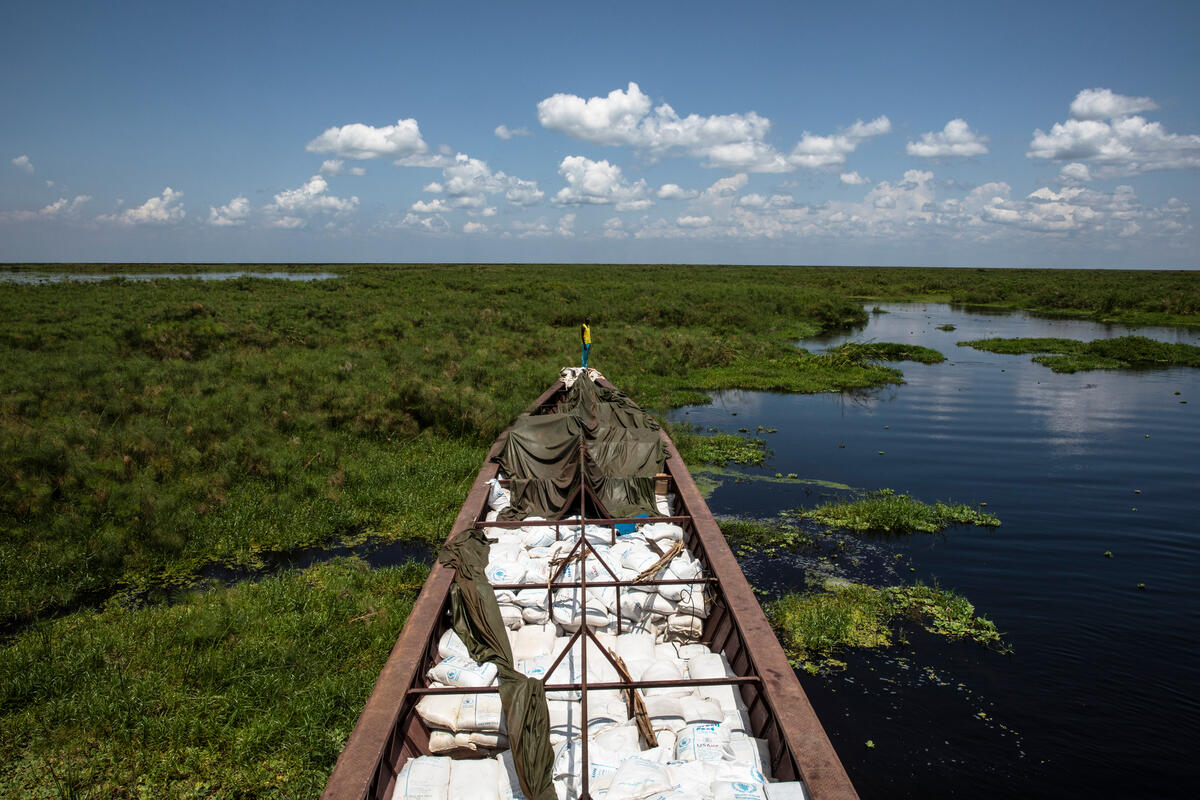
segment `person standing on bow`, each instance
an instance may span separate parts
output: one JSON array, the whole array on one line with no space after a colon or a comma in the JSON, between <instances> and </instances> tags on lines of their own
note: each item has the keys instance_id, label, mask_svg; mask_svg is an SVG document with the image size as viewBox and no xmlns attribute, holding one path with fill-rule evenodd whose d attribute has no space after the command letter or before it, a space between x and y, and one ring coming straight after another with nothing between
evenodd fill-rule
<instances>
[{"instance_id":1,"label":"person standing on bow","mask_svg":"<svg viewBox=\"0 0 1200 800\"><path fill-rule=\"evenodd\" d=\"M582 347L582 356L581 354L582 366L585 370L588 366L588 359L592 342L590 326L590 317L586 317L580 328Z\"/></svg>"}]
</instances>

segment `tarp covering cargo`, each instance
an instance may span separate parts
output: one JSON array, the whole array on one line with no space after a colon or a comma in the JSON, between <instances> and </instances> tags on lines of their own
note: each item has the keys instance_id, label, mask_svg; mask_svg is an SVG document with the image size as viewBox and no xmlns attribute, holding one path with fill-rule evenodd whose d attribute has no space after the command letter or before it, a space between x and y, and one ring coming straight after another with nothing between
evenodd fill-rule
<instances>
[{"instance_id":1,"label":"tarp covering cargo","mask_svg":"<svg viewBox=\"0 0 1200 800\"><path fill-rule=\"evenodd\" d=\"M501 519L521 519L531 515L550 517L562 513L581 484L581 465L585 484L610 517L630 517L655 513L653 479L664 467L667 454L659 435L659 423L621 392L596 385L587 375L580 376L554 413L522 416L506 434L497 460L509 478L513 504L501 514Z\"/></svg>"}]
</instances>

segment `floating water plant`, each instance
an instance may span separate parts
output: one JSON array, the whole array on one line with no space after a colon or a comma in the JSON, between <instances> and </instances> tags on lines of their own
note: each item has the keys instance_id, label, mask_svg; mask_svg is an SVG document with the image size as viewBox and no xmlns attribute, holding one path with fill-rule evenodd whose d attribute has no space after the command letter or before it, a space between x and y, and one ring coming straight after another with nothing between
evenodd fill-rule
<instances>
[{"instance_id":1,"label":"floating water plant","mask_svg":"<svg viewBox=\"0 0 1200 800\"><path fill-rule=\"evenodd\" d=\"M786 594L767 604L765 611L795 666L809 670L835 666L833 657L847 650L889 647L896 640L898 619L910 619L933 633L956 639L967 639L1003 651L1007 649L994 623L975 613L975 608L965 597L938 586L915 585L878 588L838 579L829 579L821 591Z\"/></svg>"},{"instance_id":2,"label":"floating water plant","mask_svg":"<svg viewBox=\"0 0 1200 800\"><path fill-rule=\"evenodd\" d=\"M957 344L990 352L1006 354L1021 354L1038 353L1032 360L1062 374L1085 370L1183 366L1200 368L1200 347L1181 343L1166 343L1140 336L1125 336L1108 339L1099 339L1088 342L1058 338L998 338L964 341Z\"/></svg>"},{"instance_id":3,"label":"floating water plant","mask_svg":"<svg viewBox=\"0 0 1200 800\"><path fill-rule=\"evenodd\" d=\"M968 524L991 527L1000 526L1000 521L996 516L962 504L951 505L940 502L930 505L890 489L882 489L853 500L827 503L810 509L798 509L795 513L799 518L808 519L836 529L898 533L929 532L934 534L954 524Z\"/></svg>"}]
</instances>

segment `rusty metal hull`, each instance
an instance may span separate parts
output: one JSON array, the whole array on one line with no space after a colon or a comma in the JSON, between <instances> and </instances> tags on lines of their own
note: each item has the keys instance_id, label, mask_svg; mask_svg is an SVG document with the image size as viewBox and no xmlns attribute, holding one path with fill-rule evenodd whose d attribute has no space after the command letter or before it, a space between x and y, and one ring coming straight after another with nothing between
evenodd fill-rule
<instances>
[{"instance_id":1,"label":"rusty metal hull","mask_svg":"<svg viewBox=\"0 0 1200 800\"><path fill-rule=\"evenodd\" d=\"M857 794L735 558L670 438L662 431L668 454L666 469L677 492L676 516L684 517L688 547L703 564L712 592L712 605L700 639L715 652L724 652L738 678L732 680L745 702L754 736L768 740L771 772L776 780L803 780L813 800L853 800ZM429 754L429 731L415 711L416 702L426 693L424 673L437 659L437 640L448 625L449 592L454 570L435 563L349 740L337 762L321 797L331 800L390 800L397 774L409 758ZM491 448L451 531L477 526L487 512L488 481L497 476L500 439ZM551 410L564 387L560 380L530 405L526 414ZM589 689L616 688L596 684Z\"/></svg>"}]
</instances>

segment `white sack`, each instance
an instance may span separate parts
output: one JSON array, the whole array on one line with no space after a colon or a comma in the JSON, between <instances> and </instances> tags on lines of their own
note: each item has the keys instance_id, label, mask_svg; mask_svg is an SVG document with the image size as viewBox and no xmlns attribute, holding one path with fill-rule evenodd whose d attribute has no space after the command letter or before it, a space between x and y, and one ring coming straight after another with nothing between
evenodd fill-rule
<instances>
[{"instance_id":1,"label":"white sack","mask_svg":"<svg viewBox=\"0 0 1200 800\"><path fill-rule=\"evenodd\" d=\"M654 660L656 656L656 646L654 636L644 633L630 633L621 635L617 638L614 649L616 654L627 662L641 660Z\"/></svg>"},{"instance_id":2,"label":"white sack","mask_svg":"<svg viewBox=\"0 0 1200 800\"><path fill-rule=\"evenodd\" d=\"M652 728L658 731L666 730L675 731L681 730L686 724L679 698L668 696L653 696L644 698L644 704L651 723Z\"/></svg>"},{"instance_id":3,"label":"white sack","mask_svg":"<svg viewBox=\"0 0 1200 800\"><path fill-rule=\"evenodd\" d=\"M729 748L736 762L747 765L762 773L765 777L769 777L769 769L770 761L768 744L766 740L753 738L744 734L730 734Z\"/></svg>"},{"instance_id":4,"label":"white sack","mask_svg":"<svg viewBox=\"0 0 1200 800\"><path fill-rule=\"evenodd\" d=\"M470 797L474 800L499 800L499 788L498 763L493 759L467 759L453 760L451 770L448 796L453 799Z\"/></svg>"},{"instance_id":5,"label":"white sack","mask_svg":"<svg viewBox=\"0 0 1200 800\"><path fill-rule=\"evenodd\" d=\"M678 665L670 661L655 661L641 673L638 679L640 681L683 681L683 674ZM673 696L680 697L691 693L692 689L685 685L672 687L648 688L641 690L646 697L661 696Z\"/></svg>"},{"instance_id":6,"label":"white sack","mask_svg":"<svg viewBox=\"0 0 1200 800\"><path fill-rule=\"evenodd\" d=\"M511 505L511 492L506 488L501 486L498 479L494 478L488 481L489 488L488 499L488 505L492 510L497 512ZM490 519L487 521L494 521Z\"/></svg>"},{"instance_id":7,"label":"white sack","mask_svg":"<svg viewBox=\"0 0 1200 800\"><path fill-rule=\"evenodd\" d=\"M445 631L439 640L438 649L439 658L444 660L456 656L465 659L470 659L469 650L465 644L452 628Z\"/></svg>"},{"instance_id":8,"label":"white sack","mask_svg":"<svg viewBox=\"0 0 1200 800\"><path fill-rule=\"evenodd\" d=\"M739 781L734 782L728 781L716 781L712 787L714 800L767 800L763 785L759 783Z\"/></svg>"},{"instance_id":9,"label":"white sack","mask_svg":"<svg viewBox=\"0 0 1200 800\"><path fill-rule=\"evenodd\" d=\"M667 493L663 495L656 495L655 502L656 510L660 516L673 516L676 496L674 493Z\"/></svg>"},{"instance_id":10,"label":"white sack","mask_svg":"<svg viewBox=\"0 0 1200 800\"><path fill-rule=\"evenodd\" d=\"M503 716L502 703L498 693L482 693L470 695L463 695L457 721L457 731L506 733L506 722Z\"/></svg>"},{"instance_id":11,"label":"white sack","mask_svg":"<svg viewBox=\"0 0 1200 800\"><path fill-rule=\"evenodd\" d=\"M490 585L518 584L523 582L526 574L525 564L518 561L497 561L489 563L485 569L485 574Z\"/></svg>"},{"instance_id":12,"label":"white sack","mask_svg":"<svg viewBox=\"0 0 1200 800\"><path fill-rule=\"evenodd\" d=\"M703 722L720 723L724 721L724 711L716 702L693 695L679 698L681 711L687 724L691 724Z\"/></svg>"},{"instance_id":13,"label":"white sack","mask_svg":"<svg viewBox=\"0 0 1200 800\"><path fill-rule=\"evenodd\" d=\"M429 670L427 674L429 679L449 686L466 687L483 687L492 685L497 676L498 670L495 664L489 663L479 664L469 658L451 657L440 662Z\"/></svg>"},{"instance_id":14,"label":"white sack","mask_svg":"<svg viewBox=\"0 0 1200 800\"><path fill-rule=\"evenodd\" d=\"M463 695L426 695L419 700L415 710L428 727L453 731L457 730L458 719Z\"/></svg>"},{"instance_id":15,"label":"white sack","mask_svg":"<svg viewBox=\"0 0 1200 800\"><path fill-rule=\"evenodd\" d=\"M498 790L501 800L527 800L521 789L511 750L507 750L495 756L498 766Z\"/></svg>"},{"instance_id":16,"label":"white sack","mask_svg":"<svg viewBox=\"0 0 1200 800\"><path fill-rule=\"evenodd\" d=\"M724 760L729 753L728 746L729 734L722 724L708 723L697 723L685 726L679 733L676 745L676 759L682 761L695 761L718 762Z\"/></svg>"},{"instance_id":17,"label":"white sack","mask_svg":"<svg viewBox=\"0 0 1200 800\"><path fill-rule=\"evenodd\" d=\"M664 522L657 522L642 525L638 527L638 532L647 539L656 541L680 541L683 537L683 529L678 525L674 523Z\"/></svg>"},{"instance_id":18,"label":"white sack","mask_svg":"<svg viewBox=\"0 0 1200 800\"><path fill-rule=\"evenodd\" d=\"M734 673L727 660L723 654L711 653L704 653L688 659L688 669L690 677L696 679L711 679L729 677L733 677Z\"/></svg>"},{"instance_id":19,"label":"white sack","mask_svg":"<svg viewBox=\"0 0 1200 800\"><path fill-rule=\"evenodd\" d=\"M422 756L408 760L397 776L396 784L391 800L448 800L452 760L446 757Z\"/></svg>"},{"instance_id":20,"label":"white sack","mask_svg":"<svg viewBox=\"0 0 1200 800\"><path fill-rule=\"evenodd\" d=\"M636 800L672 789L672 784L666 770L656 761L640 756L633 756L623 760L610 780L606 800Z\"/></svg>"},{"instance_id":21,"label":"white sack","mask_svg":"<svg viewBox=\"0 0 1200 800\"><path fill-rule=\"evenodd\" d=\"M667 616L666 625L666 634L669 638L686 641L699 639L703 634L703 622L700 617L689 614L677 614Z\"/></svg>"},{"instance_id":22,"label":"white sack","mask_svg":"<svg viewBox=\"0 0 1200 800\"><path fill-rule=\"evenodd\" d=\"M542 655L548 655L554 652L555 636L555 625L526 625L514 632L513 651L514 660L522 660Z\"/></svg>"}]
</instances>

